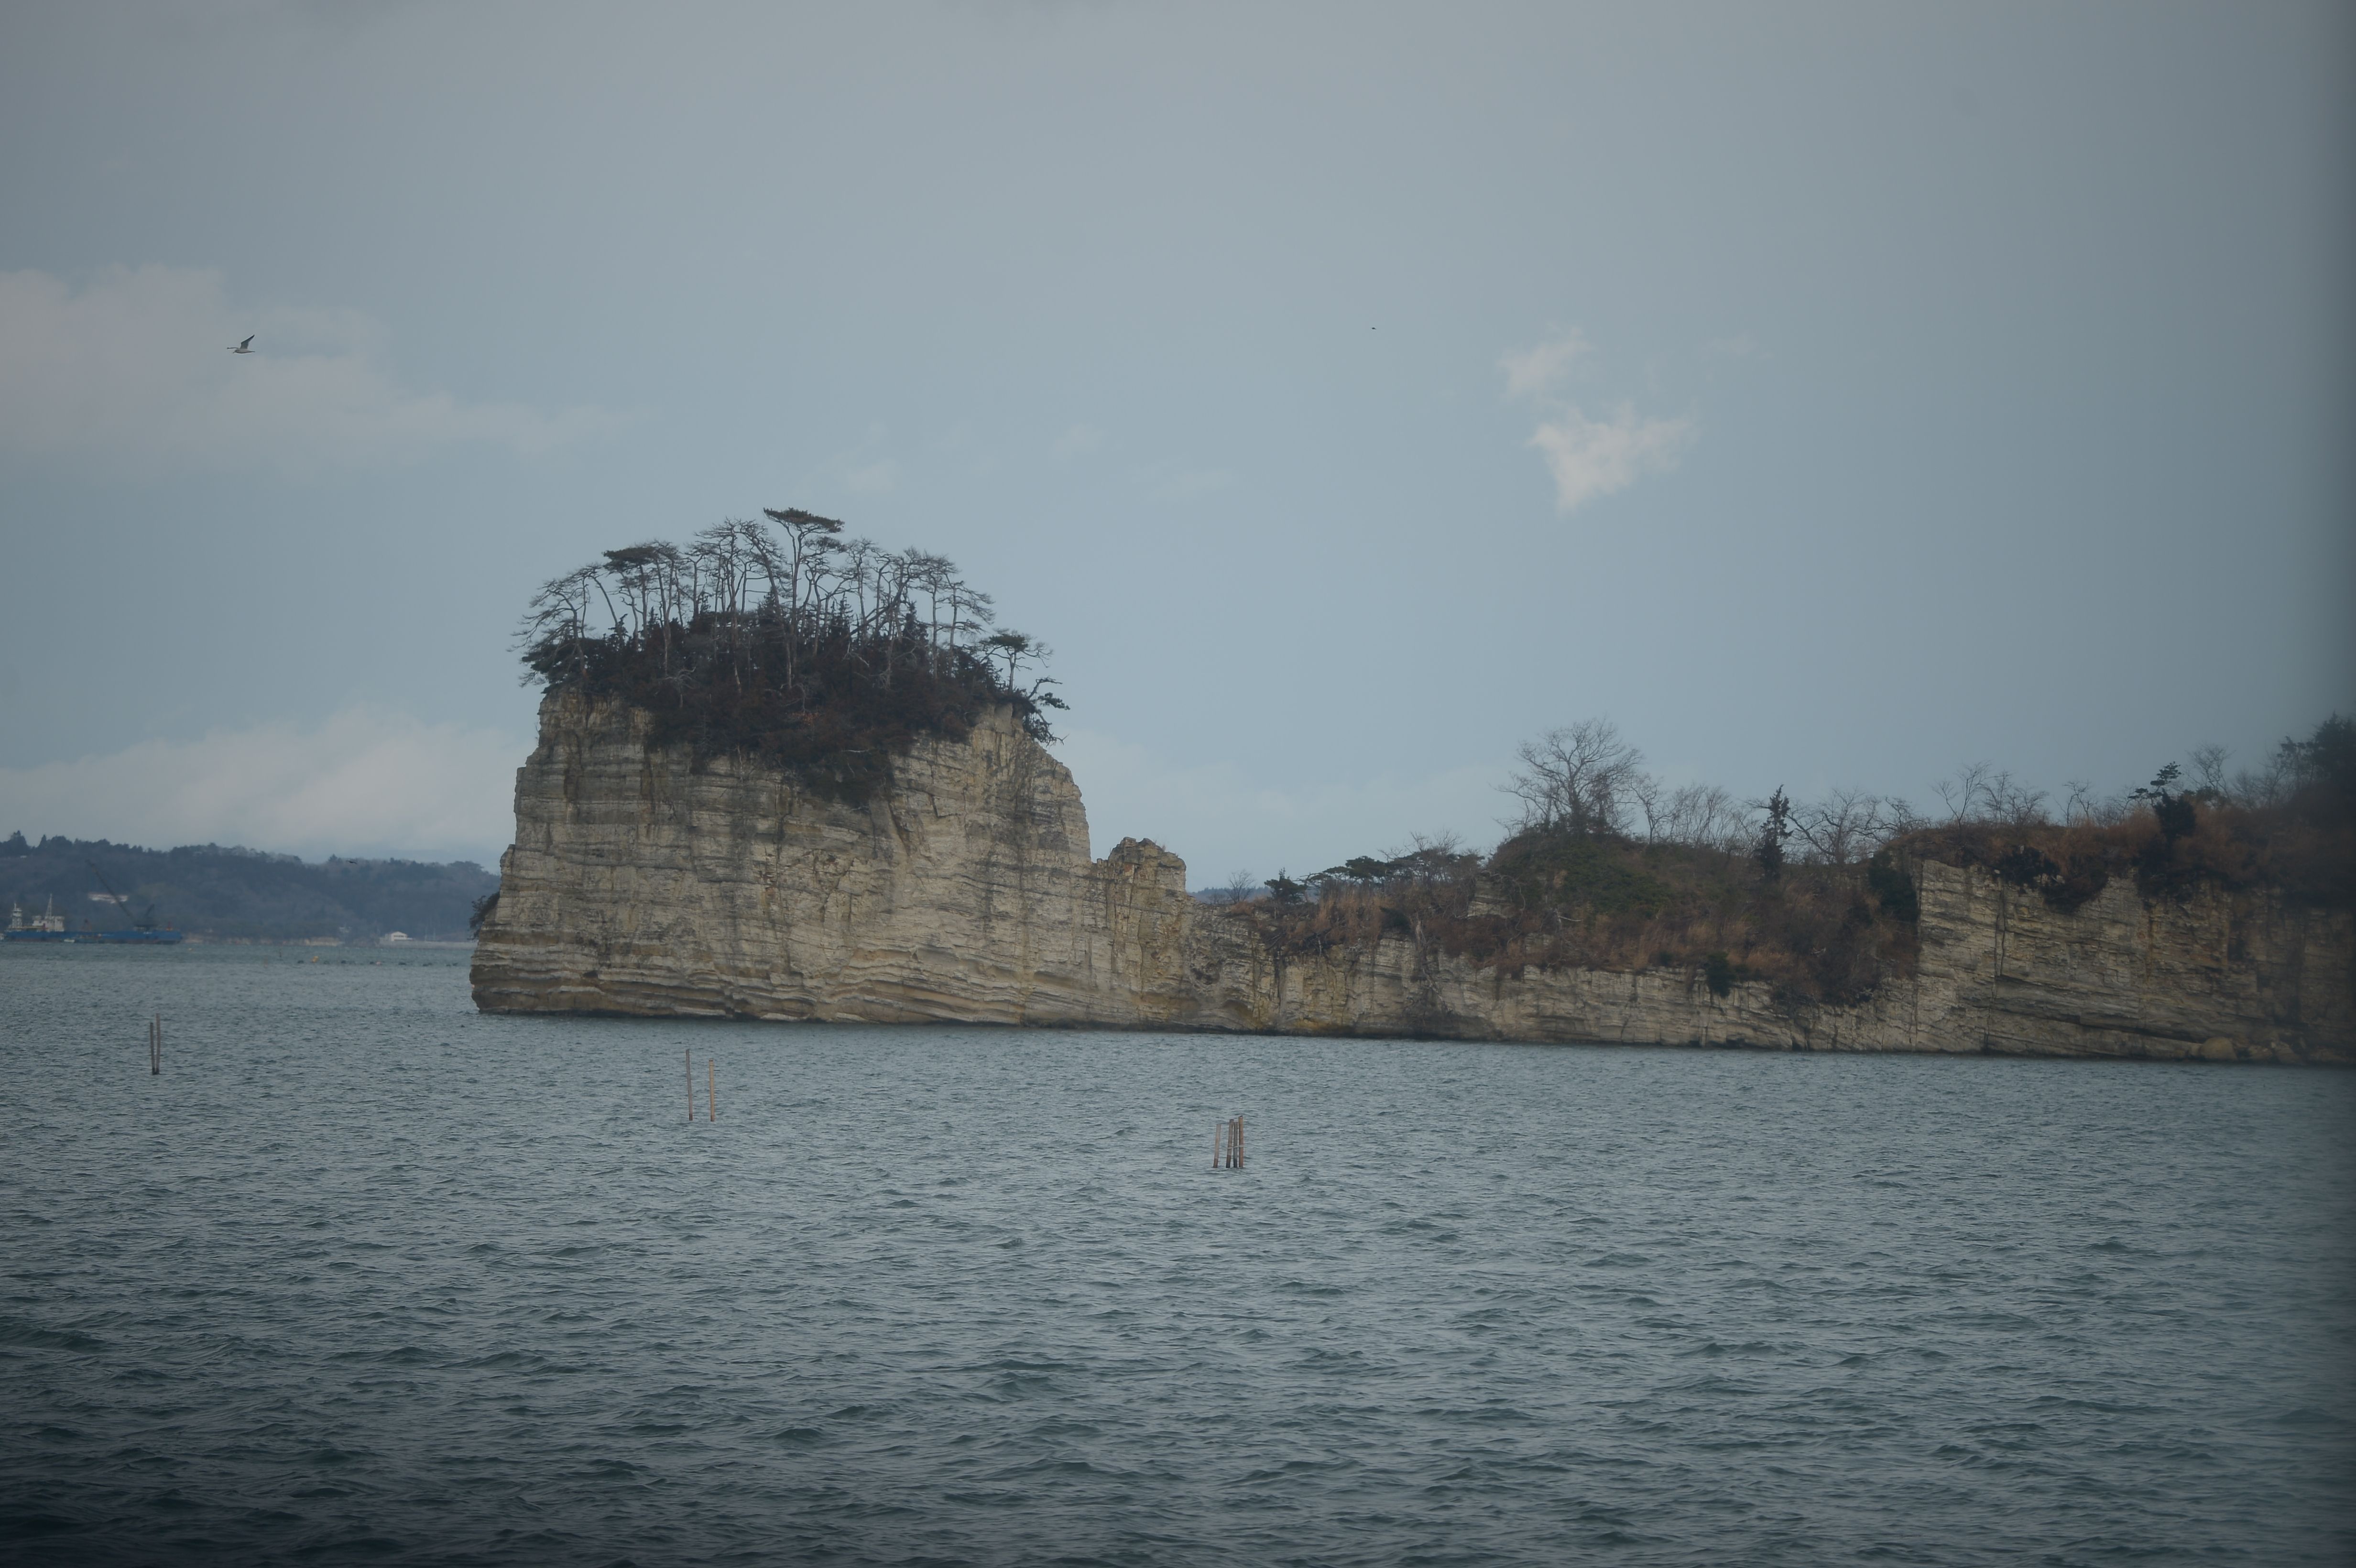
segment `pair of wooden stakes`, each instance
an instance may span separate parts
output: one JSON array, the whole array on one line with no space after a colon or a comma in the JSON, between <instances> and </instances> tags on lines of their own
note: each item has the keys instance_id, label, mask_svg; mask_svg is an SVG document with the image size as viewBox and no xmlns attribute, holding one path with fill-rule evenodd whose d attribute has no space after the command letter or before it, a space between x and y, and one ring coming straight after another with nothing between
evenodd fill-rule
<instances>
[{"instance_id":1,"label":"pair of wooden stakes","mask_svg":"<svg viewBox=\"0 0 2356 1568\"><path fill-rule=\"evenodd\" d=\"M716 1122L716 1077L712 1061L707 1058L707 1085L706 1103L708 1121ZM684 1052L685 1060L688 1108L688 1120L691 1124L695 1117L696 1103L693 1082L691 1047Z\"/></svg>"},{"instance_id":2,"label":"pair of wooden stakes","mask_svg":"<svg viewBox=\"0 0 2356 1568\"><path fill-rule=\"evenodd\" d=\"M1212 1166L1214 1169L1226 1168L1238 1169L1243 1168L1245 1156L1244 1118L1239 1115L1215 1127L1214 1153Z\"/></svg>"}]
</instances>

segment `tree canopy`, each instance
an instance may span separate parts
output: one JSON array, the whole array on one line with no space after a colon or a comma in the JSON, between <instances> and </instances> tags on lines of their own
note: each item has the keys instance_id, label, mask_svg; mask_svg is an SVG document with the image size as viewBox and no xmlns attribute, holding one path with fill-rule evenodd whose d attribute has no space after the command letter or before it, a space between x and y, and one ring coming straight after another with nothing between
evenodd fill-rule
<instances>
[{"instance_id":1,"label":"tree canopy","mask_svg":"<svg viewBox=\"0 0 2356 1568\"><path fill-rule=\"evenodd\" d=\"M656 539L619 549L544 584L530 603L519 647L530 682L629 704L650 715L656 742L688 744L699 760L723 753L754 754L792 770L822 794L861 801L889 781L891 762L924 732L962 736L986 707L1005 705L1036 741L1054 741L1045 711L1065 707L1041 668L1052 651L1020 631L996 629L992 598L964 581L952 560L920 549L888 550L865 539L844 539L844 523L794 508L765 510L760 520L727 519L680 545Z\"/></svg>"}]
</instances>

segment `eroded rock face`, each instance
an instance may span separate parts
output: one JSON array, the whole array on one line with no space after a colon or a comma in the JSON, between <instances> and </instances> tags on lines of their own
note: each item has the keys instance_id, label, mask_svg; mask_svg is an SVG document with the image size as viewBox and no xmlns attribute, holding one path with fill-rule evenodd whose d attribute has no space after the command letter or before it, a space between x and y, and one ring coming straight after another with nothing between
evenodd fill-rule
<instances>
[{"instance_id":1,"label":"eroded rock face","mask_svg":"<svg viewBox=\"0 0 2356 1568\"><path fill-rule=\"evenodd\" d=\"M1751 1046L1805 1050L1954 1051L2277 1061L2347 1061L2356 1056L2356 936L2348 919L2222 893L2148 904L2123 882L2067 914L1976 870L1922 866L1920 964L1855 1008L1784 1005L1756 983L1714 997L1693 972L1483 969L1398 933L1367 948L1298 957L1272 955L1248 924L1191 899L1182 860L1150 842L1128 840L1092 862L1082 800L1067 771L998 711L961 741L925 740L896 764L894 791L861 808L819 799L777 771L733 759L693 769L682 752L648 749L641 716L561 695L543 705L541 742L518 776L518 834L474 963L474 996L483 1009L890 1021L938 1021Z\"/></svg>"},{"instance_id":2,"label":"eroded rock face","mask_svg":"<svg viewBox=\"0 0 2356 1568\"><path fill-rule=\"evenodd\" d=\"M647 746L642 715L558 696L544 705L540 746L518 774L518 839L503 859L501 897L478 945L472 979L478 1006L493 1011L581 1011L886 1021L954 1020L1018 1024L1127 1024L1170 1020L1185 998L1167 956L1179 951L1185 899L1183 863L1149 844L1125 844L1101 862L1090 862L1084 805L1067 771L1001 710L987 716L966 741L927 740L897 765L895 790L861 808L818 798L777 771L727 758L695 770L683 752Z\"/></svg>"}]
</instances>

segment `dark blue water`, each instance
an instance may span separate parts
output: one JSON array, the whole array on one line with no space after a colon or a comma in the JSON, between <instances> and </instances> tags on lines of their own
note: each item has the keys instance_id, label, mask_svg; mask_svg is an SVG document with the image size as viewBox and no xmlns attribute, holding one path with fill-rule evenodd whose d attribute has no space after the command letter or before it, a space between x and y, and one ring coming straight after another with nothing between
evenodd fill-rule
<instances>
[{"instance_id":1,"label":"dark blue water","mask_svg":"<svg viewBox=\"0 0 2356 1568\"><path fill-rule=\"evenodd\" d=\"M2318 1071L1025 1032L494 1019L470 1010L460 954L402 954L1 949L0 1555L16 1562L1483 1563L2346 1562L2356 1550L2356 1075ZM720 1121L687 1125L681 1051L717 1060ZM1248 1116L1249 1169L1208 1170L1215 1120ZM143 1022L166 1012L166 1075L148 1075Z\"/></svg>"}]
</instances>

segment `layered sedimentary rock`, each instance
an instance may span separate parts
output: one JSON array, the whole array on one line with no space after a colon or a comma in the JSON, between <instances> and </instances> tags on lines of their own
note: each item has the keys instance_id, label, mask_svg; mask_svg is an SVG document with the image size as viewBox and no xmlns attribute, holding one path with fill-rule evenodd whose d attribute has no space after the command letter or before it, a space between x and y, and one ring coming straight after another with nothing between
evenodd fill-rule
<instances>
[{"instance_id":1,"label":"layered sedimentary rock","mask_svg":"<svg viewBox=\"0 0 2356 1568\"><path fill-rule=\"evenodd\" d=\"M895 763L894 788L861 806L824 799L785 773L739 758L694 763L684 751L648 745L642 714L558 695L543 707L541 742L518 776L516 837L474 962L475 997L483 1009L887 1021L937 1021L1889 1051L2333 1061L2356 1060L2356 934L2348 917L2220 892L2147 901L2122 881L2068 913L1976 870L1922 864L1918 965L1853 1007L1784 1002L1755 982L1715 997L1692 971L1489 969L1399 932L1373 945L1296 955L1270 952L1251 924L1192 900L1181 859L1150 842L1129 840L1092 861L1084 808L1069 773L1002 712L987 714L966 739L926 738Z\"/></svg>"}]
</instances>

